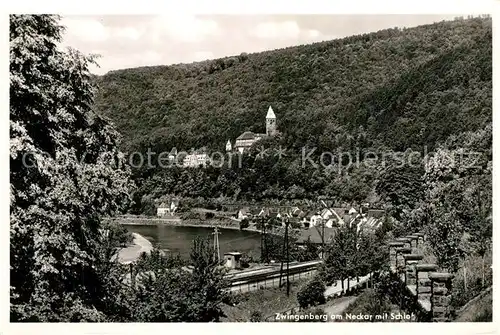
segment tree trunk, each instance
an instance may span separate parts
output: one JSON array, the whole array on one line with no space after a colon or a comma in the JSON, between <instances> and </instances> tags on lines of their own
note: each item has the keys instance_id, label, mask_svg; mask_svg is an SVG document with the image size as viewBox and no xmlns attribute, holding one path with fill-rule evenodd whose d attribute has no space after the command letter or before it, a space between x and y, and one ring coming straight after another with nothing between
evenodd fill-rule
<instances>
[{"instance_id":1,"label":"tree trunk","mask_svg":"<svg viewBox=\"0 0 500 335\"><path fill-rule=\"evenodd\" d=\"M344 293L344 279L341 279L341 283L342 293Z\"/></svg>"},{"instance_id":2,"label":"tree trunk","mask_svg":"<svg viewBox=\"0 0 500 335\"><path fill-rule=\"evenodd\" d=\"M485 257L483 256L485 256L483 253L482 258L482 287L486 286L485 285Z\"/></svg>"},{"instance_id":3,"label":"tree trunk","mask_svg":"<svg viewBox=\"0 0 500 335\"><path fill-rule=\"evenodd\" d=\"M464 288L466 292L467 290L467 267L465 264L463 269L464 281Z\"/></svg>"}]
</instances>

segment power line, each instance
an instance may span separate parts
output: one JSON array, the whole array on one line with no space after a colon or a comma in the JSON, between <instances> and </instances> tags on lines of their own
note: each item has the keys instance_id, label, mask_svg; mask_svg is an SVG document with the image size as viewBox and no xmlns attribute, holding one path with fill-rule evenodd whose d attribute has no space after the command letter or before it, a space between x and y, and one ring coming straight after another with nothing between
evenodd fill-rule
<instances>
[{"instance_id":1,"label":"power line","mask_svg":"<svg viewBox=\"0 0 500 335\"><path fill-rule=\"evenodd\" d=\"M238 241L242 241L250 239L254 239L256 237L254 236L243 236L245 237L240 237L225 241L221 242L222 245Z\"/></svg>"}]
</instances>

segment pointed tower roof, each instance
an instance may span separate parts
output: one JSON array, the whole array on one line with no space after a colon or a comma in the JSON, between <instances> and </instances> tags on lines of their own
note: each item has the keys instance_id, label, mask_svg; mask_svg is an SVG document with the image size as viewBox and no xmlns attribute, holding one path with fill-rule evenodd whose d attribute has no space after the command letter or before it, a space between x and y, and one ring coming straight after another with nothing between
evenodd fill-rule
<instances>
[{"instance_id":1,"label":"pointed tower roof","mask_svg":"<svg viewBox=\"0 0 500 335\"><path fill-rule=\"evenodd\" d=\"M231 142L228 138L227 144L229 144L230 146Z\"/></svg>"},{"instance_id":2,"label":"pointed tower roof","mask_svg":"<svg viewBox=\"0 0 500 335\"><path fill-rule=\"evenodd\" d=\"M276 117L273 110L271 106L270 105L267 113L266 118L276 118Z\"/></svg>"}]
</instances>

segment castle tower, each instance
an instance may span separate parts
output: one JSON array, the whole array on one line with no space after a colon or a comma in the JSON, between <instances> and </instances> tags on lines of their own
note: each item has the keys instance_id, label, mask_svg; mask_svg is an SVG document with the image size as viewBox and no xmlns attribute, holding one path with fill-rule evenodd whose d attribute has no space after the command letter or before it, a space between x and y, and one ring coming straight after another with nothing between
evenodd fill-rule
<instances>
[{"instance_id":1,"label":"castle tower","mask_svg":"<svg viewBox=\"0 0 500 335\"><path fill-rule=\"evenodd\" d=\"M266 134L269 136L274 136L276 133L276 117L273 110L271 106L270 105L266 116Z\"/></svg>"},{"instance_id":2,"label":"castle tower","mask_svg":"<svg viewBox=\"0 0 500 335\"><path fill-rule=\"evenodd\" d=\"M232 150L232 146L230 140L228 140L226 144L226 152L230 152Z\"/></svg>"}]
</instances>

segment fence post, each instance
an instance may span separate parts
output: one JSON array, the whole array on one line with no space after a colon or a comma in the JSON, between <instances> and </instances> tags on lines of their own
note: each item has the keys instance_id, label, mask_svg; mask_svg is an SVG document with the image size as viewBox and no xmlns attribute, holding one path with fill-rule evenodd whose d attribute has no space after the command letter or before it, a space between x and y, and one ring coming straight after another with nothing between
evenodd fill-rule
<instances>
[{"instance_id":1,"label":"fence post","mask_svg":"<svg viewBox=\"0 0 500 335\"><path fill-rule=\"evenodd\" d=\"M429 278L429 273L438 269L437 265L433 264L419 264L415 266L416 272L416 281L417 301L420 300L422 304L427 311L431 311L431 290L432 284Z\"/></svg>"},{"instance_id":2,"label":"fence post","mask_svg":"<svg viewBox=\"0 0 500 335\"><path fill-rule=\"evenodd\" d=\"M389 260L391 269L395 269L397 264L397 259L396 248L405 246L404 245L404 243L400 242L393 242L389 243Z\"/></svg>"},{"instance_id":3,"label":"fence post","mask_svg":"<svg viewBox=\"0 0 500 335\"><path fill-rule=\"evenodd\" d=\"M432 318L434 322L451 321L452 315L453 314L451 305L450 305L452 286L452 282L453 274L449 273L437 272L429 273L429 278L431 282L432 287L431 294L431 308Z\"/></svg>"},{"instance_id":4,"label":"fence post","mask_svg":"<svg viewBox=\"0 0 500 335\"><path fill-rule=\"evenodd\" d=\"M405 264L405 283L408 285L416 285L416 269L415 267L418 263L418 261L422 260L424 256L423 255L413 254L406 254L405 256L404 254Z\"/></svg>"}]
</instances>

